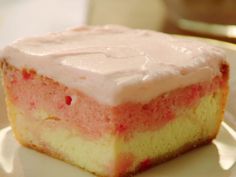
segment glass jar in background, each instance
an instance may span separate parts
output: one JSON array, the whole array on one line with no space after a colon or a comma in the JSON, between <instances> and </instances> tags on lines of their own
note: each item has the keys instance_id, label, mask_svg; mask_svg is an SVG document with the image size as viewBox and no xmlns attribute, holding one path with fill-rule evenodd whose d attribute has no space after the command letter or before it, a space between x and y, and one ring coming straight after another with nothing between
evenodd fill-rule
<instances>
[{"instance_id":1,"label":"glass jar in background","mask_svg":"<svg viewBox=\"0 0 236 177\"><path fill-rule=\"evenodd\" d=\"M181 33L186 34L197 35L205 37L211 37L226 40L232 42L236 42L236 0L164 0L167 7L168 15L165 27L163 30L167 32L174 33Z\"/></svg>"}]
</instances>

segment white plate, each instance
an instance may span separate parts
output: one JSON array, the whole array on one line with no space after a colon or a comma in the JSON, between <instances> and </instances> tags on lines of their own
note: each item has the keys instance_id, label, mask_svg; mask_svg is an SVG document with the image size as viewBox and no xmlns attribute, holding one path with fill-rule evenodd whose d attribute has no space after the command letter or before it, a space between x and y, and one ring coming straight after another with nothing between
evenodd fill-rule
<instances>
[{"instance_id":1,"label":"white plate","mask_svg":"<svg viewBox=\"0 0 236 177\"><path fill-rule=\"evenodd\" d=\"M206 41L225 48L231 65L231 90L229 102L226 115L219 134L212 144L202 147L181 156L175 159L155 167L140 174L136 177L210 177L208 176L216 177L236 177L236 121L236 46L225 43L209 40ZM12 135L12 130L8 127L0 130L0 177L92 177L93 175L87 172L63 162L26 148L18 144ZM2 121L1 118L4 114L2 105L3 98L0 87L0 124L6 122L6 115Z\"/></svg>"}]
</instances>

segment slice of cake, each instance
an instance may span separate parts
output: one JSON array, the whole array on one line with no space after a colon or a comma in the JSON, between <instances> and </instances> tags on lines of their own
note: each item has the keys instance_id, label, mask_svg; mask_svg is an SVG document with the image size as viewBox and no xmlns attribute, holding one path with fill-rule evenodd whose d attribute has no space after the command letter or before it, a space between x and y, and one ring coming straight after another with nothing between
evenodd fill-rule
<instances>
[{"instance_id":1,"label":"slice of cake","mask_svg":"<svg viewBox=\"0 0 236 177\"><path fill-rule=\"evenodd\" d=\"M181 39L168 35L151 31L131 29L119 26L106 26L102 27L86 27L71 29L64 32L48 34L44 36L21 39L6 47L1 53L1 65L4 81L9 119L17 140L24 145L75 165L101 176L113 177L124 176L145 170L153 165L170 159L196 147L210 142L217 135L224 112L228 90L228 66L223 52L219 49L201 42L190 39Z\"/></svg>"}]
</instances>

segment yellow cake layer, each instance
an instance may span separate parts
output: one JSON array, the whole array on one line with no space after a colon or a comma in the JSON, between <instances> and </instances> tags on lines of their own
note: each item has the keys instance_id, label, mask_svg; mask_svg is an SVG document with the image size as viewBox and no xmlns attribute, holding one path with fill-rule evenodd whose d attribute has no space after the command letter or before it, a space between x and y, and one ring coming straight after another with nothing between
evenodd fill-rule
<instances>
[{"instance_id":1,"label":"yellow cake layer","mask_svg":"<svg viewBox=\"0 0 236 177\"><path fill-rule=\"evenodd\" d=\"M44 118L49 116L42 110L34 113L39 117L36 121L25 117L23 111L16 107L7 100L9 117L15 134L18 140L25 145L44 152L95 173L102 176L115 176L117 175L115 171L116 161L121 153L131 153L135 156L133 165L127 170L133 172L142 161L148 158L157 160L166 156L166 160L175 155L187 144L191 144L191 146L196 146L207 140L211 139L216 136L219 127L223 112L222 101L223 91L218 91L202 98L199 105L190 109L182 109L177 112L177 117L172 121L160 129L155 131L136 132L128 141L113 135L104 135L100 138L93 140L88 139L79 134L78 131L63 126L63 122L52 120L45 120Z\"/></svg>"},{"instance_id":2,"label":"yellow cake layer","mask_svg":"<svg viewBox=\"0 0 236 177\"><path fill-rule=\"evenodd\" d=\"M162 157L167 155L175 154L176 150L183 148L188 145L192 144L193 147L199 143L203 143L214 138L218 131L222 118L222 110L221 105L222 95L219 91L217 94L213 94L206 96L202 98L200 103L197 107L189 109L183 109L178 111L176 119L167 124L166 126L154 132L143 132L137 133L132 137L131 141L121 140L123 139L117 139L116 144L116 152L132 152L135 156L135 162L131 171L134 170L139 163L148 158L151 159L166 158Z\"/></svg>"}]
</instances>

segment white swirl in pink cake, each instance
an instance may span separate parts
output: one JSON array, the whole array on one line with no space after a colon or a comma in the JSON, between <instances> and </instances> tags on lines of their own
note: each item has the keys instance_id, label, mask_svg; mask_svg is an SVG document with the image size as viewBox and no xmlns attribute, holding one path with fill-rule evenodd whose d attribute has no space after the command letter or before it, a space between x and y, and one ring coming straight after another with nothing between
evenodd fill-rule
<instances>
[{"instance_id":1,"label":"white swirl in pink cake","mask_svg":"<svg viewBox=\"0 0 236 177\"><path fill-rule=\"evenodd\" d=\"M5 58L11 64L19 68L25 67L34 69L40 74L46 76L66 85L66 86L81 90L86 94L94 98L98 101L110 105L116 105L127 102L140 102L144 103L149 101L162 93L178 88L203 81L207 81L220 74L219 65L225 60L224 52L220 49L192 39L183 39L162 33L145 30L137 30L119 26L105 26L101 27L83 27L71 29L64 32L56 33L51 33L44 36L20 39L3 49L1 58Z\"/></svg>"}]
</instances>

